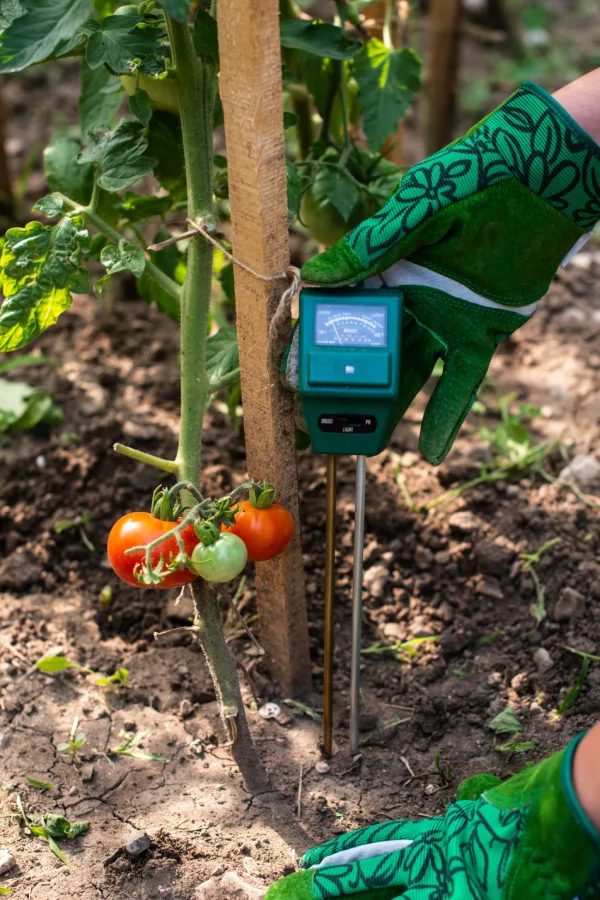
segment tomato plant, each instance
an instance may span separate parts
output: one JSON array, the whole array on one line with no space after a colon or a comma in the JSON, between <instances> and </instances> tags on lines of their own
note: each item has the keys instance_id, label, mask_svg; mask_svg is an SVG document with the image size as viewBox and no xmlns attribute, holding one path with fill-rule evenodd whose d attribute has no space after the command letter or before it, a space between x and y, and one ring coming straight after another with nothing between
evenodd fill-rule
<instances>
[{"instance_id":1,"label":"tomato plant","mask_svg":"<svg viewBox=\"0 0 600 900\"><path fill-rule=\"evenodd\" d=\"M180 550L175 536L171 536L151 550L152 571L156 580L147 583L148 574L144 572L145 552L143 547L151 542L167 534L173 528L173 523L159 519L147 512L130 512L120 518L113 526L108 537L107 550L109 561L116 574L125 582L133 586L163 588L180 587L193 581L198 576L188 568L184 561L179 560ZM198 541L193 525L188 525L180 533L185 553L190 557ZM137 547L142 547L132 552L127 552Z\"/></svg>"},{"instance_id":2,"label":"tomato plant","mask_svg":"<svg viewBox=\"0 0 600 900\"><path fill-rule=\"evenodd\" d=\"M270 560L282 554L291 542L294 532L294 520L286 508L274 501L274 489L267 485L258 493L253 489L249 500L242 501L231 509L236 519L232 525L222 524L222 531L238 536L245 544L249 561L257 562Z\"/></svg>"}]
</instances>

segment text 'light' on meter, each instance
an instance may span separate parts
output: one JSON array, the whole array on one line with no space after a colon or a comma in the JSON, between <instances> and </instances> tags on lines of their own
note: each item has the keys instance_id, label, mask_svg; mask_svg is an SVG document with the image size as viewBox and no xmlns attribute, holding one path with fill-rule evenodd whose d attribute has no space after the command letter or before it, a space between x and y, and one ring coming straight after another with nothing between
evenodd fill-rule
<instances>
[{"instance_id":1,"label":"text 'light' on meter","mask_svg":"<svg viewBox=\"0 0 600 900\"><path fill-rule=\"evenodd\" d=\"M375 455L385 450L395 423L394 413L399 395L402 310L402 295L399 289L354 289L334 290L304 289L300 296L299 373L299 391L314 452L328 454Z\"/></svg>"}]
</instances>

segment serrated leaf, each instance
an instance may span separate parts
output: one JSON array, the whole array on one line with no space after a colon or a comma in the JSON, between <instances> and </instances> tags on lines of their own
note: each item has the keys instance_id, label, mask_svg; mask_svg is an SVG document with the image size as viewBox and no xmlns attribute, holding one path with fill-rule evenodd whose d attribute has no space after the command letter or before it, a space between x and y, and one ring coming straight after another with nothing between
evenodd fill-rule
<instances>
[{"instance_id":1,"label":"serrated leaf","mask_svg":"<svg viewBox=\"0 0 600 900\"><path fill-rule=\"evenodd\" d=\"M51 782L42 782L27 776L27 781L30 785L36 789L41 790L52 790L54 786Z\"/></svg>"},{"instance_id":2,"label":"serrated leaf","mask_svg":"<svg viewBox=\"0 0 600 900\"><path fill-rule=\"evenodd\" d=\"M512 707L508 707L496 715L488 725L489 729L498 734L513 734L523 731L522 727L517 718L515 711Z\"/></svg>"},{"instance_id":3,"label":"serrated leaf","mask_svg":"<svg viewBox=\"0 0 600 900\"><path fill-rule=\"evenodd\" d=\"M140 122L122 119L114 131L106 132L97 129L93 134L91 142L80 152L79 159L80 163L98 163L98 185L108 192L115 192L132 185L145 176L151 173L157 161L147 153L148 143L144 128Z\"/></svg>"},{"instance_id":4,"label":"serrated leaf","mask_svg":"<svg viewBox=\"0 0 600 900\"><path fill-rule=\"evenodd\" d=\"M136 278L142 277L145 267L145 258L143 249L138 245L121 240L118 247L113 245L109 245L103 248L100 255L100 260L107 270L107 277L111 276L119 272L127 270L132 272Z\"/></svg>"},{"instance_id":5,"label":"serrated leaf","mask_svg":"<svg viewBox=\"0 0 600 900\"><path fill-rule=\"evenodd\" d=\"M171 194L175 202L186 200L187 193L185 176L183 147L180 121L179 117L167 112L155 110L152 118L148 127L148 148L157 161L154 170L155 176L163 188Z\"/></svg>"},{"instance_id":6,"label":"serrated leaf","mask_svg":"<svg viewBox=\"0 0 600 900\"><path fill-rule=\"evenodd\" d=\"M100 67L94 70L90 68L86 61L82 59L81 66L81 92L78 100L80 129L82 139L86 140L92 129L102 125L111 126L114 122L121 100L122 94L121 85L117 78L106 67ZM114 85L119 87L118 91L109 89Z\"/></svg>"},{"instance_id":7,"label":"serrated leaf","mask_svg":"<svg viewBox=\"0 0 600 900\"><path fill-rule=\"evenodd\" d=\"M18 72L51 56L58 46L73 39L89 15L92 0L20 0L25 13L14 20L0 36L0 73Z\"/></svg>"},{"instance_id":8,"label":"serrated leaf","mask_svg":"<svg viewBox=\"0 0 600 900\"><path fill-rule=\"evenodd\" d=\"M145 272L136 283L140 295L148 304L155 304L158 309L174 321L179 323L181 310L180 303L166 291ZM151 260L162 271L179 284L183 283L185 276L186 255L179 250L175 243L159 251L149 251ZM168 239L171 235L166 229L161 229L154 235L153 242L159 242Z\"/></svg>"},{"instance_id":9,"label":"serrated leaf","mask_svg":"<svg viewBox=\"0 0 600 900\"><path fill-rule=\"evenodd\" d=\"M363 112L363 123L369 146L373 150L378 151L390 135L396 132L399 121L404 117L412 102L414 94L420 87L420 60L412 50L405 48L398 50L388 49L380 40L372 39L363 48L353 61L352 70L359 85L359 95Z\"/></svg>"},{"instance_id":10,"label":"serrated leaf","mask_svg":"<svg viewBox=\"0 0 600 900\"><path fill-rule=\"evenodd\" d=\"M78 143L67 137L54 137L44 151L44 169L46 178L51 189L63 193L71 199L84 205L88 203L90 199L93 185L93 166L89 164L79 164L78 159L81 149Z\"/></svg>"},{"instance_id":11,"label":"serrated leaf","mask_svg":"<svg viewBox=\"0 0 600 900\"><path fill-rule=\"evenodd\" d=\"M194 21L193 36L194 47L198 55L209 59L218 64L219 58L218 29L216 20L206 11L199 10Z\"/></svg>"},{"instance_id":12,"label":"serrated leaf","mask_svg":"<svg viewBox=\"0 0 600 900\"><path fill-rule=\"evenodd\" d=\"M323 189L328 199L336 208L346 223L348 221L359 199L359 190L354 181L345 170L341 169L337 170L331 169L325 171L322 176Z\"/></svg>"},{"instance_id":13,"label":"serrated leaf","mask_svg":"<svg viewBox=\"0 0 600 900\"><path fill-rule=\"evenodd\" d=\"M94 70L105 64L114 74L129 74L137 67L149 74L157 74L157 61L159 71L164 71L164 61L165 45L160 41L164 34L160 29L146 25L141 17L134 15L113 15L106 18L100 23L95 22L93 31L88 40L86 59L89 67ZM144 66L144 61L148 61L150 66Z\"/></svg>"},{"instance_id":14,"label":"serrated leaf","mask_svg":"<svg viewBox=\"0 0 600 900\"><path fill-rule=\"evenodd\" d=\"M132 192L126 192L118 206L118 210L121 218L130 223L135 223L147 220L155 216L162 216L172 207L172 200L170 196L160 196L142 195Z\"/></svg>"},{"instance_id":15,"label":"serrated leaf","mask_svg":"<svg viewBox=\"0 0 600 900\"><path fill-rule=\"evenodd\" d=\"M133 116L145 127L148 125L152 116L152 102L150 96L145 90L138 88L133 95L129 96L129 108Z\"/></svg>"},{"instance_id":16,"label":"serrated leaf","mask_svg":"<svg viewBox=\"0 0 600 900\"><path fill-rule=\"evenodd\" d=\"M216 380L239 368L239 353L237 339L237 329L233 326L222 326L217 333L208 338L206 344L206 368L209 379Z\"/></svg>"},{"instance_id":17,"label":"serrated leaf","mask_svg":"<svg viewBox=\"0 0 600 900\"><path fill-rule=\"evenodd\" d=\"M62 197L59 193L52 193L42 198L32 207L32 211L39 211L50 218L56 217L62 213L64 209L64 201Z\"/></svg>"},{"instance_id":18,"label":"serrated leaf","mask_svg":"<svg viewBox=\"0 0 600 900\"><path fill-rule=\"evenodd\" d=\"M351 38L338 26L317 20L292 19L281 22L280 28L281 44L287 48L305 51L314 55L331 59L344 60L352 59L364 46L362 42Z\"/></svg>"},{"instance_id":19,"label":"serrated leaf","mask_svg":"<svg viewBox=\"0 0 600 900\"><path fill-rule=\"evenodd\" d=\"M0 261L0 285L5 297L0 313L0 351L14 350L23 347L56 322L58 318L72 303L71 292L88 292L89 282L87 271L79 265L81 254L89 245L89 238L81 216L64 217L55 226L45 226L38 222L30 222L26 228L8 229Z\"/></svg>"},{"instance_id":20,"label":"serrated leaf","mask_svg":"<svg viewBox=\"0 0 600 900\"><path fill-rule=\"evenodd\" d=\"M48 674L53 674L71 668L75 668L88 671L92 671L80 665L69 660L63 656L52 656L54 657L43 658L37 661L35 665L39 670Z\"/></svg>"},{"instance_id":21,"label":"serrated leaf","mask_svg":"<svg viewBox=\"0 0 600 900\"><path fill-rule=\"evenodd\" d=\"M184 22L189 14L191 7L191 0L157 0L159 6L174 19L180 22Z\"/></svg>"}]
</instances>

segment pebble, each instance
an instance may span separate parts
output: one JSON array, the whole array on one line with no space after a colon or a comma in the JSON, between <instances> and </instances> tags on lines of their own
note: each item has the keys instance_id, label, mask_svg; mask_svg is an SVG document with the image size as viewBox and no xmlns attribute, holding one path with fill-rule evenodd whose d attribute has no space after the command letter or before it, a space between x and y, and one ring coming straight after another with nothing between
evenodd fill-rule
<instances>
[{"instance_id":1,"label":"pebble","mask_svg":"<svg viewBox=\"0 0 600 900\"><path fill-rule=\"evenodd\" d=\"M260 707L258 711L261 716L266 719L273 719L278 717L281 713L281 707L277 704L273 702L267 702Z\"/></svg>"},{"instance_id":2,"label":"pebble","mask_svg":"<svg viewBox=\"0 0 600 900\"><path fill-rule=\"evenodd\" d=\"M467 535L479 530L482 524L480 519L468 511L458 511L448 518L448 524L452 533L460 535Z\"/></svg>"},{"instance_id":3,"label":"pebble","mask_svg":"<svg viewBox=\"0 0 600 900\"><path fill-rule=\"evenodd\" d=\"M145 831L135 831L131 837L125 845L125 850L128 855L136 857L140 855L149 849L151 841Z\"/></svg>"},{"instance_id":4,"label":"pebble","mask_svg":"<svg viewBox=\"0 0 600 900\"><path fill-rule=\"evenodd\" d=\"M475 547L475 557L480 571L486 574L501 576L505 574L514 557L514 553L508 548L492 540L485 539L478 542Z\"/></svg>"},{"instance_id":5,"label":"pebble","mask_svg":"<svg viewBox=\"0 0 600 900\"><path fill-rule=\"evenodd\" d=\"M230 871L218 878L212 877L198 886L194 894L194 900L240 900L261 900L264 896L264 888L258 888L245 882L234 872Z\"/></svg>"},{"instance_id":6,"label":"pebble","mask_svg":"<svg viewBox=\"0 0 600 900\"><path fill-rule=\"evenodd\" d=\"M8 744L9 738L8 740L8 735L4 734L0 734L0 749L5 749Z\"/></svg>"},{"instance_id":7,"label":"pebble","mask_svg":"<svg viewBox=\"0 0 600 900\"><path fill-rule=\"evenodd\" d=\"M420 546L416 548L415 557L415 563L417 568L421 571L426 571L430 569L432 565L434 557L432 551L425 547Z\"/></svg>"},{"instance_id":8,"label":"pebble","mask_svg":"<svg viewBox=\"0 0 600 900\"><path fill-rule=\"evenodd\" d=\"M415 638L422 638L434 636L434 632L431 627L430 623L426 621L425 616L417 615L410 624L411 635Z\"/></svg>"},{"instance_id":9,"label":"pebble","mask_svg":"<svg viewBox=\"0 0 600 900\"><path fill-rule=\"evenodd\" d=\"M318 774L322 775L326 774L330 772L330 766L327 762L320 760L315 765L315 770Z\"/></svg>"},{"instance_id":10,"label":"pebble","mask_svg":"<svg viewBox=\"0 0 600 900\"><path fill-rule=\"evenodd\" d=\"M544 647L539 647L533 655L533 660L539 672L543 673L548 671L555 665L549 653Z\"/></svg>"},{"instance_id":11,"label":"pebble","mask_svg":"<svg viewBox=\"0 0 600 900\"><path fill-rule=\"evenodd\" d=\"M437 792L436 791L436 787L432 784L431 783L425 786L425 793L428 795L432 795Z\"/></svg>"},{"instance_id":12,"label":"pebble","mask_svg":"<svg viewBox=\"0 0 600 900\"><path fill-rule=\"evenodd\" d=\"M388 622L383 625L382 630L383 637L396 641L402 641L406 639L407 635L407 629L405 623Z\"/></svg>"},{"instance_id":13,"label":"pebble","mask_svg":"<svg viewBox=\"0 0 600 900\"><path fill-rule=\"evenodd\" d=\"M364 575L364 586L373 598L381 598L385 593L389 578L389 570L385 565L377 564L367 569Z\"/></svg>"},{"instance_id":14,"label":"pebble","mask_svg":"<svg viewBox=\"0 0 600 900\"><path fill-rule=\"evenodd\" d=\"M575 482L580 485L588 485L600 480L600 463L594 456L582 454L577 454L559 474L559 478L562 480Z\"/></svg>"},{"instance_id":15,"label":"pebble","mask_svg":"<svg viewBox=\"0 0 600 900\"><path fill-rule=\"evenodd\" d=\"M476 588L476 594L483 597L500 602L504 600L504 595L502 589L495 579L486 579L479 584Z\"/></svg>"},{"instance_id":16,"label":"pebble","mask_svg":"<svg viewBox=\"0 0 600 900\"><path fill-rule=\"evenodd\" d=\"M442 620L444 623L449 624L454 620L455 613L453 608L448 601L443 601L438 608L436 612L438 618Z\"/></svg>"},{"instance_id":17,"label":"pebble","mask_svg":"<svg viewBox=\"0 0 600 900\"><path fill-rule=\"evenodd\" d=\"M9 851L4 849L0 849L0 876L3 875L12 869L16 864L16 859Z\"/></svg>"},{"instance_id":18,"label":"pebble","mask_svg":"<svg viewBox=\"0 0 600 900\"><path fill-rule=\"evenodd\" d=\"M450 563L451 559L451 554L448 550L444 550L436 553L434 558L436 564L442 566L446 566Z\"/></svg>"},{"instance_id":19,"label":"pebble","mask_svg":"<svg viewBox=\"0 0 600 900\"><path fill-rule=\"evenodd\" d=\"M179 712L181 717L185 719L191 716L193 712L193 706L190 700L185 698L180 702Z\"/></svg>"},{"instance_id":20,"label":"pebble","mask_svg":"<svg viewBox=\"0 0 600 900\"><path fill-rule=\"evenodd\" d=\"M585 610L586 600L583 594L576 590L570 587L566 587L561 592L558 600L555 606L553 619L557 622L562 623L568 622L572 619L577 618L583 614Z\"/></svg>"}]
</instances>

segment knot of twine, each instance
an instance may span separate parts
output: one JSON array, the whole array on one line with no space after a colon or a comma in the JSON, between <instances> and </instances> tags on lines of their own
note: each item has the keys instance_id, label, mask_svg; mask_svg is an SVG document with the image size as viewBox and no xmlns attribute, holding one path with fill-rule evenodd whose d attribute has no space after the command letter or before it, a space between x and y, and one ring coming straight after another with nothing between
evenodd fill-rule
<instances>
[{"instance_id":1,"label":"knot of twine","mask_svg":"<svg viewBox=\"0 0 600 900\"><path fill-rule=\"evenodd\" d=\"M274 282L282 280L289 280L289 285L282 294L277 307L270 321L267 345L267 357L269 365L274 369L278 370L290 337L291 313L291 305L294 297L299 291L302 285L301 273L297 267L291 265L282 273L275 275L265 275L258 272L250 266L234 256L224 245L220 240L210 233L209 228L202 220L196 222L188 217L187 222L190 230L161 242L149 245L147 249L154 251L160 250L181 240L200 236L221 251L228 260L263 282ZM215 220L210 220L213 229Z\"/></svg>"}]
</instances>

